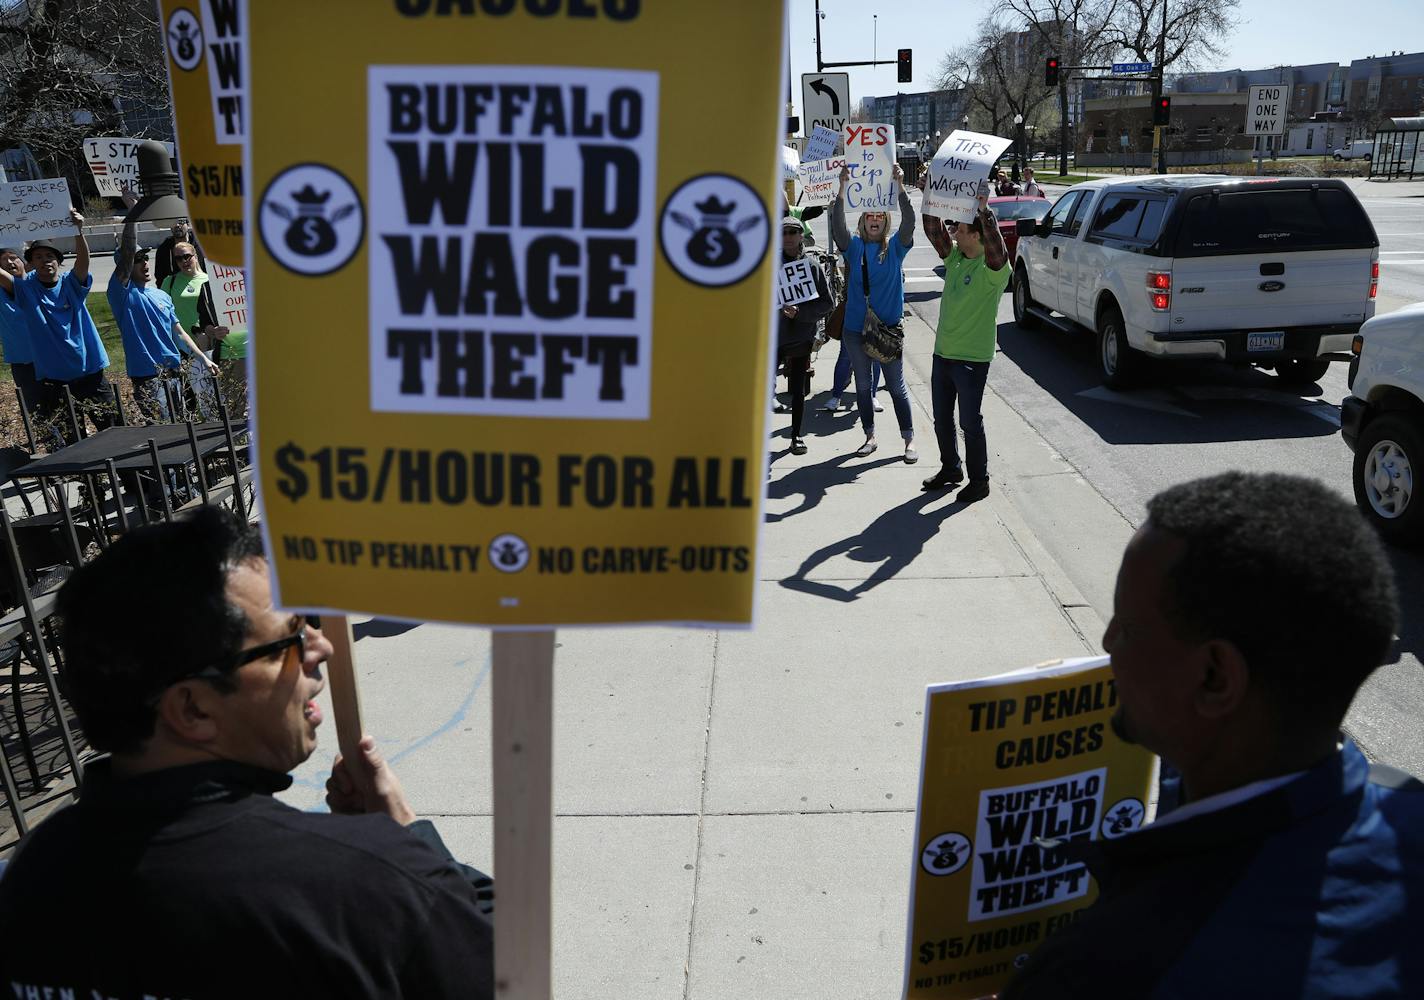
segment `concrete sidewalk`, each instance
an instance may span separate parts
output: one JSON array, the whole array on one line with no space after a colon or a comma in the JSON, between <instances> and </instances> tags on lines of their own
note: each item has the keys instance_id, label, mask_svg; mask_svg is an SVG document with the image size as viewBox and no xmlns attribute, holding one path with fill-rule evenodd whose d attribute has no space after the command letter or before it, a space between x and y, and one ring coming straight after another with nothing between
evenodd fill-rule
<instances>
[{"instance_id":1,"label":"concrete sidewalk","mask_svg":"<svg viewBox=\"0 0 1424 1000\"><path fill-rule=\"evenodd\" d=\"M948 494L922 495L919 481L938 468L926 380L934 334L918 317L906 317L908 370L921 463L901 463L892 406L877 416L880 451L866 460L850 454L863 441L852 414L807 416L810 454L790 456L787 417L777 416L760 581L760 626L752 632L643 629L562 631L556 659L555 984L560 998L886 998L900 994L925 685L1097 650L1111 575L1091 597L1075 590L1050 551L1067 546L1095 545L1112 566L1132 529L992 391L985 402L994 490L987 502L961 506ZM457 857L492 870L489 633L480 630L374 622L358 624L358 665L368 729L380 740L420 814L433 818ZM302 808L319 808L336 736L328 724L321 747L284 798ZM832 344L816 362L817 389L827 390L838 345Z\"/></svg>"}]
</instances>

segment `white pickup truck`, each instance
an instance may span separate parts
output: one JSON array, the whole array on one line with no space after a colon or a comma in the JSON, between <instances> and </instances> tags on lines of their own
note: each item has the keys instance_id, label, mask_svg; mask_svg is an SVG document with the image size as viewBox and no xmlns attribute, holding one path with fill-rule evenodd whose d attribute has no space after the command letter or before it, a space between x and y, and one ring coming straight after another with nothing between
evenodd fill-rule
<instances>
[{"instance_id":1,"label":"white pickup truck","mask_svg":"<svg viewBox=\"0 0 1424 1000\"><path fill-rule=\"evenodd\" d=\"M1281 377L1304 384L1320 378L1333 360L1349 361L1352 337L1374 312L1379 266L1378 237L1359 200L1340 179L1235 178L1221 175L1155 175L1091 181L1069 189L1041 222L1020 221L1013 289L1014 321L1028 329L1048 324L1070 331L1084 326L1096 335L1102 380L1111 388L1132 384L1144 357L1214 359L1274 368Z\"/></svg>"},{"instance_id":2,"label":"white pickup truck","mask_svg":"<svg viewBox=\"0 0 1424 1000\"><path fill-rule=\"evenodd\" d=\"M1352 393L1341 405L1341 434L1354 453L1353 482L1357 505L1385 539L1398 544L1424 543L1424 303L1418 303L1368 321L1355 339L1356 361L1351 367L1349 380Z\"/></svg>"}]
</instances>

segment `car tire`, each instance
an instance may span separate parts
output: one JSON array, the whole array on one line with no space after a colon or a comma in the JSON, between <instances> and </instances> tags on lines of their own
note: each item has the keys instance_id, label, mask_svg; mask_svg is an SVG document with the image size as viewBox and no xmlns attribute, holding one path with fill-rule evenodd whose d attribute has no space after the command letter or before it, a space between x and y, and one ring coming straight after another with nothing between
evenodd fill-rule
<instances>
[{"instance_id":1,"label":"car tire","mask_svg":"<svg viewBox=\"0 0 1424 1000\"><path fill-rule=\"evenodd\" d=\"M1284 381L1292 385L1307 385L1316 382L1324 376L1330 367L1330 361L1318 359L1290 359L1275 363L1276 374Z\"/></svg>"},{"instance_id":2,"label":"car tire","mask_svg":"<svg viewBox=\"0 0 1424 1000\"><path fill-rule=\"evenodd\" d=\"M1343 162L1344 158L1341 154L1337 153L1334 156L1334 160L1338 162Z\"/></svg>"},{"instance_id":3,"label":"car tire","mask_svg":"<svg viewBox=\"0 0 1424 1000\"><path fill-rule=\"evenodd\" d=\"M1020 265L1015 270L1011 285L1013 314L1016 325L1023 329L1034 330L1041 326L1041 319L1029 310L1034 304L1031 297L1026 268Z\"/></svg>"},{"instance_id":4,"label":"car tire","mask_svg":"<svg viewBox=\"0 0 1424 1000\"><path fill-rule=\"evenodd\" d=\"M1139 373L1140 361L1135 350L1129 345L1121 312L1116 306L1108 306L1099 316L1097 336L1097 349L1100 372L1104 386L1115 389L1126 388L1136 383Z\"/></svg>"},{"instance_id":5,"label":"car tire","mask_svg":"<svg viewBox=\"0 0 1424 1000\"><path fill-rule=\"evenodd\" d=\"M1420 490L1420 475L1424 470L1424 433L1418 420L1401 413L1386 413L1369 422L1361 433L1355 449L1352 478L1357 506L1385 540L1398 545L1416 545L1424 540L1424 494Z\"/></svg>"}]
</instances>

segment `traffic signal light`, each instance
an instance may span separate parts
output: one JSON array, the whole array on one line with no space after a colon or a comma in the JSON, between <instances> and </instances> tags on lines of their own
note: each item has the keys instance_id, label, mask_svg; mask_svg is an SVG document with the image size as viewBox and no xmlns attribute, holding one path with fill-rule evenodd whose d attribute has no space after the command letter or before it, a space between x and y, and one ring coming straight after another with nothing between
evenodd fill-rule
<instances>
[{"instance_id":1,"label":"traffic signal light","mask_svg":"<svg viewBox=\"0 0 1424 1000\"><path fill-rule=\"evenodd\" d=\"M1157 98L1153 110L1153 126L1166 126L1170 124L1171 97L1164 95Z\"/></svg>"},{"instance_id":2,"label":"traffic signal light","mask_svg":"<svg viewBox=\"0 0 1424 1000\"><path fill-rule=\"evenodd\" d=\"M1059 70L1060 66L1058 57L1051 56L1046 58L1045 67L1045 85L1050 87L1057 86L1059 82Z\"/></svg>"},{"instance_id":3,"label":"traffic signal light","mask_svg":"<svg viewBox=\"0 0 1424 1000\"><path fill-rule=\"evenodd\" d=\"M898 50L897 58L898 78L898 82L905 83L911 82L912 78L912 50L908 48L903 48Z\"/></svg>"}]
</instances>

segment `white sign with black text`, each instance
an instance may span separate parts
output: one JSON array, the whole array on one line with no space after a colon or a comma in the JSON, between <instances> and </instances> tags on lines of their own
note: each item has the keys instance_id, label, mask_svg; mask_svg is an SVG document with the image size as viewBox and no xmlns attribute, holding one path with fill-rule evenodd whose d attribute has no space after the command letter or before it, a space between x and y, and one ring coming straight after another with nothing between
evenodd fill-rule
<instances>
[{"instance_id":1,"label":"white sign with black text","mask_svg":"<svg viewBox=\"0 0 1424 1000\"><path fill-rule=\"evenodd\" d=\"M803 302L816 299L818 295L810 260L804 257L791 261L783 262L777 273L776 290L776 304L778 309Z\"/></svg>"},{"instance_id":2,"label":"white sign with black text","mask_svg":"<svg viewBox=\"0 0 1424 1000\"><path fill-rule=\"evenodd\" d=\"M800 178L802 186L801 204L807 206L828 205L835 200L839 186L839 173L846 163L845 156L838 156L827 159L814 161L804 160L800 165Z\"/></svg>"},{"instance_id":3,"label":"white sign with black text","mask_svg":"<svg viewBox=\"0 0 1424 1000\"><path fill-rule=\"evenodd\" d=\"M841 138L840 130L816 125L807 140L802 155L802 159L812 161L828 159L833 156Z\"/></svg>"},{"instance_id":4,"label":"white sign with black text","mask_svg":"<svg viewBox=\"0 0 1424 1000\"><path fill-rule=\"evenodd\" d=\"M839 135L846 126L851 113L849 77L848 73L803 73L802 78L802 92L803 126L808 131L820 126L834 130Z\"/></svg>"},{"instance_id":5,"label":"white sign with black text","mask_svg":"<svg viewBox=\"0 0 1424 1000\"><path fill-rule=\"evenodd\" d=\"M1289 99L1289 85L1280 85L1253 86L1249 88L1245 134L1250 136L1263 135L1283 135Z\"/></svg>"},{"instance_id":6,"label":"white sign with black text","mask_svg":"<svg viewBox=\"0 0 1424 1000\"><path fill-rule=\"evenodd\" d=\"M116 198L121 196L121 190L124 184L136 185L138 179L137 150L143 140L123 137L100 137L84 140L84 154L101 197ZM174 150L172 142L163 142L171 157Z\"/></svg>"},{"instance_id":7,"label":"white sign with black text","mask_svg":"<svg viewBox=\"0 0 1424 1000\"><path fill-rule=\"evenodd\" d=\"M63 178L0 183L0 245L10 246L26 240L74 235L74 226L70 219L71 200L67 180Z\"/></svg>"},{"instance_id":8,"label":"white sign with black text","mask_svg":"<svg viewBox=\"0 0 1424 1000\"><path fill-rule=\"evenodd\" d=\"M987 179L991 167L1013 140L997 136L956 130L944 141L931 162L921 213L952 221L972 222L977 210L976 197L979 183Z\"/></svg>"}]
</instances>

